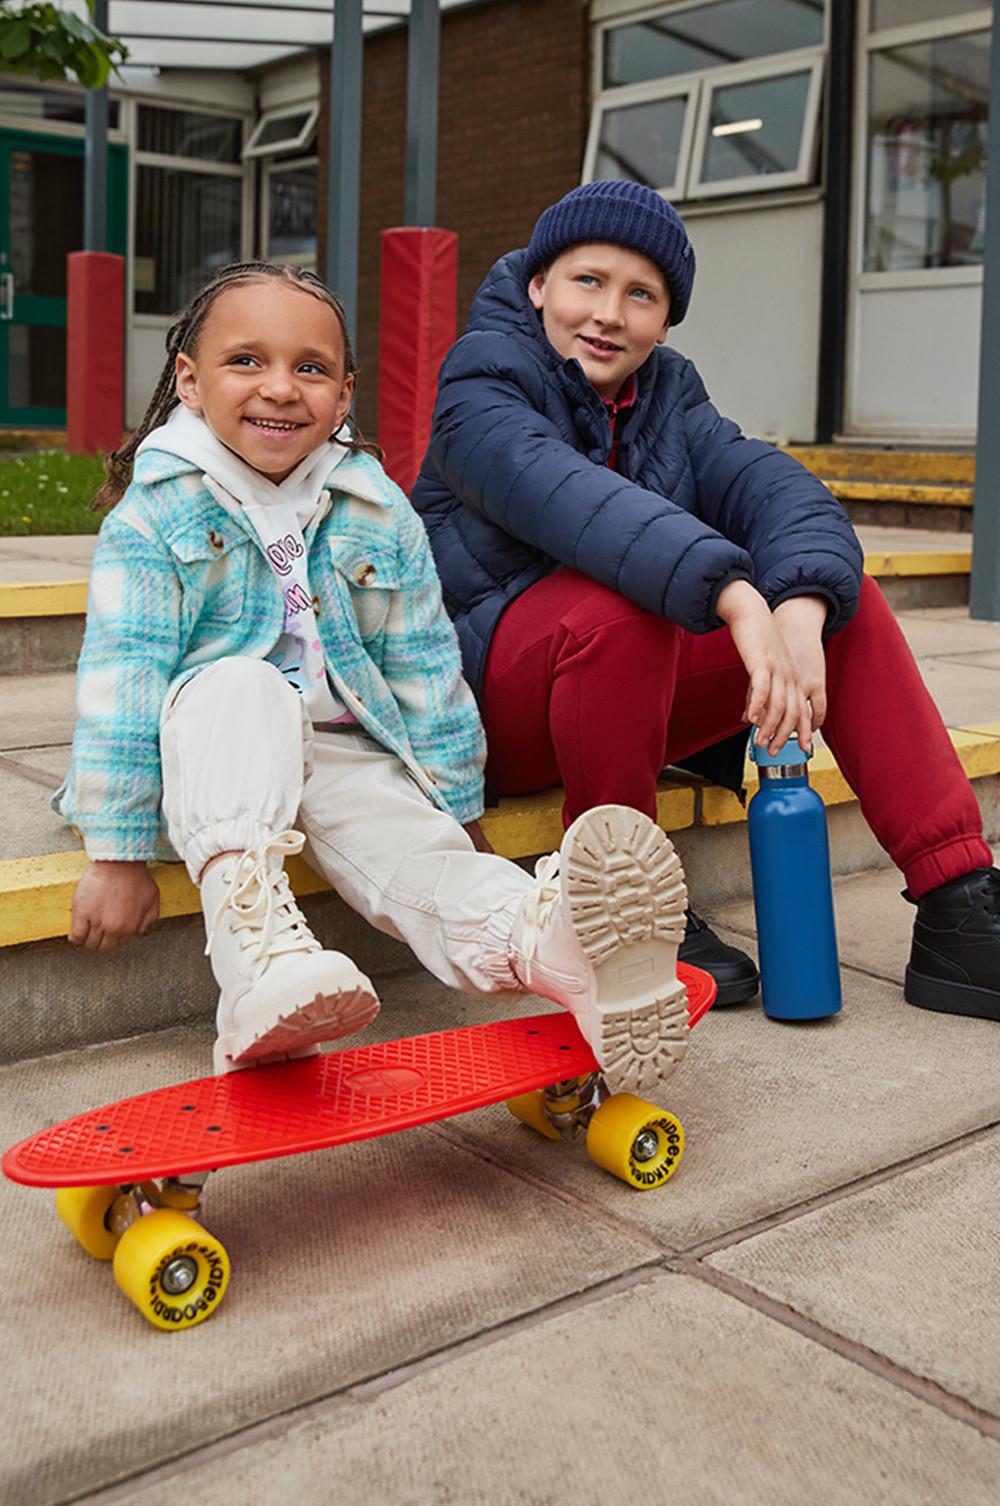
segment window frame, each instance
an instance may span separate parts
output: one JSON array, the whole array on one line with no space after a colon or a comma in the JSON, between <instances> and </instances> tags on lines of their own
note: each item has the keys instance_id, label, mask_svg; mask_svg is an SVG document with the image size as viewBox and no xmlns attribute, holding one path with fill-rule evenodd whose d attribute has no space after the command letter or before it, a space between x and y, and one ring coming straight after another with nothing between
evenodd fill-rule
<instances>
[{"instance_id":1,"label":"window frame","mask_svg":"<svg viewBox=\"0 0 1000 1506\"><path fill-rule=\"evenodd\" d=\"M256 158L267 158L307 153L317 126L319 114L319 100L309 100L266 109L260 115L242 149L242 157L244 161ZM260 143L260 137L268 126L278 121L305 114L306 120L297 135L265 143Z\"/></svg>"},{"instance_id":2,"label":"window frame","mask_svg":"<svg viewBox=\"0 0 1000 1506\"><path fill-rule=\"evenodd\" d=\"M768 58L721 68L704 77L687 188L687 198L694 201L746 193L806 186L813 181L818 155L818 130L826 56L814 47L793 53L769 54ZM809 83L800 132L798 159L795 168L783 172L710 181L703 178L705 155L710 124L712 99L716 90L736 84L762 82L792 74L808 73Z\"/></svg>"},{"instance_id":3,"label":"window frame","mask_svg":"<svg viewBox=\"0 0 1000 1506\"><path fill-rule=\"evenodd\" d=\"M861 0L858 22L861 57L860 85L856 92L854 127L854 155L852 201L852 272L854 293L983 284L984 265L888 270L865 269L865 250L868 225L868 194L871 58L876 53L926 42L992 31L992 8L973 4L961 15L878 30L872 28L871 0Z\"/></svg>"},{"instance_id":4,"label":"window frame","mask_svg":"<svg viewBox=\"0 0 1000 1506\"><path fill-rule=\"evenodd\" d=\"M260 212L260 242L265 258L272 258L270 224L271 179L276 174L309 167L315 167L318 181L319 167L319 156L315 154L306 157L269 162L262 167L262 186ZM311 253L281 253L281 261L315 271L317 264L317 252ZM319 226L317 222L317 248Z\"/></svg>"},{"instance_id":5,"label":"window frame","mask_svg":"<svg viewBox=\"0 0 1000 1506\"><path fill-rule=\"evenodd\" d=\"M829 39L829 2L825 9L823 41L817 44L628 85L603 86L604 36L606 31L659 15L673 14L720 3L724 0L688 0L672 5L662 3L600 16L594 23L591 117L580 181L592 182L603 115L622 104L649 103L689 93L675 185L657 188L677 204L705 205L718 200L742 199L813 186L820 155L820 125ZM794 171L708 183L700 181L713 89L730 81L746 82L778 76L786 72L805 72L804 62L809 62L812 72L800 139L798 161Z\"/></svg>"},{"instance_id":6,"label":"window frame","mask_svg":"<svg viewBox=\"0 0 1000 1506\"><path fill-rule=\"evenodd\" d=\"M688 99L678 150L676 178L672 184L656 185L658 191L669 197L681 198L688 176L701 81L697 76L689 74L662 80L649 81L633 85L616 87L595 100L584 160L582 182L594 181L594 172L605 114L636 105L657 103L685 95Z\"/></svg>"},{"instance_id":7,"label":"window frame","mask_svg":"<svg viewBox=\"0 0 1000 1506\"><path fill-rule=\"evenodd\" d=\"M138 192L138 169L143 166L178 171L196 175L219 175L241 180L240 259L246 259L250 253L254 212L253 176L256 166L241 159L234 163L213 162L209 159L176 156L144 151L133 145L129 153L129 189L130 217L127 268L127 302L133 329L166 329L176 316L176 309L168 314L137 310L135 281ZM128 138L133 144L138 141L138 112L140 108L174 109L181 112L223 116L241 120L244 143L250 128L250 120L246 112L235 108L222 108L179 100L137 95L127 101L128 116Z\"/></svg>"}]
</instances>

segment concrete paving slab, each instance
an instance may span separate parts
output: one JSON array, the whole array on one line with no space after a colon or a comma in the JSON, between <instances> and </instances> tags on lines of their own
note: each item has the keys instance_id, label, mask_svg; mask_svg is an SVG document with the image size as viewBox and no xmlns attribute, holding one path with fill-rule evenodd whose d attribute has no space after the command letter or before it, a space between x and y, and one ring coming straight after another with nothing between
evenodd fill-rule
<instances>
[{"instance_id":1,"label":"concrete paving slab","mask_svg":"<svg viewBox=\"0 0 1000 1506\"><path fill-rule=\"evenodd\" d=\"M995 1214L1000 1195L1000 1134L993 1133L976 1142L711 1256L708 1261L838 1333L867 1345L907 1371L926 1378L993 1415L1000 1416L1000 1241Z\"/></svg>"},{"instance_id":2,"label":"concrete paving slab","mask_svg":"<svg viewBox=\"0 0 1000 1506\"><path fill-rule=\"evenodd\" d=\"M76 718L75 701L75 675L70 673L7 675L2 681L3 723L0 733L0 749L27 748L67 744L71 742Z\"/></svg>"},{"instance_id":3,"label":"concrete paving slab","mask_svg":"<svg viewBox=\"0 0 1000 1506\"><path fill-rule=\"evenodd\" d=\"M917 660L922 658L976 651L1000 646L1000 624L971 619L968 608L951 610L934 608L903 611L896 614L897 620Z\"/></svg>"},{"instance_id":4,"label":"concrete paving slab","mask_svg":"<svg viewBox=\"0 0 1000 1506\"><path fill-rule=\"evenodd\" d=\"M3 1353L18 1359L12 1396L8 1387L0 1497L16 1506L33 1506L68 1498L431 1353L641 1266L654 1258L648 1243L615 1229L425 1129L281 1162L232 1169L209 1182L204 1221L233 1257L234 1277L223 1311L197 1330L174 1336L151 1329L115 1288L108 1265L88 1259L57 1222L50 1193L3 1184L0 1188L4 1289L17 1295L0 1315ZM204 1071L206 1038L172 1034L12 1067L0 1071L0 1136L4 1144L82 1107Z\"/></svg>"},{"instance_id":5,"label":"concrete paving slab","mask_svg":"<svg viewBox=\"0 0 1000 1506\"><path fill-rule=\"evenodd\" d=\"M69 851L79 848L79 840L65 821L50 808L49 800L62 778L41 766L33 750L26 753L0 753L0 859L26 858L42 853Z\"/></svg>"},{"instance_id":6,"label":"concrete paving slab","mask_svg":"<svg viewBox=\"0 0 1000 1506\"><path fill-rule=\"evenodd\" d=\"M261 1442L176 1471L116 1497L132 1506L208 1506L239 1501L241 1506L439 1506L546 1506L566 1500L589 1506L675 1501L686 1506L901 1506L995 1506L1000 1445L722 1294L684 1276L657 1275L625 1292L596 1300L381 1389L369 1388L315 1409L306 1422L285 1422Z\"/></svg>"},{"instance_id":7,"label":"concrete paving slab","mask_svg":"<svg viewBox=\"0 0 1000 1506\"><path fill-rule=\"evenodd\" d=\"M939 657L947 662L968 665L981 669L1000 670L1000 650L995 649L960 654L952 653L942 655Z\"/></svg>"},{"instance_id":8,"label":"concrete paving slab","mask_svg":"<svg viewBox=\"0 0 1000 1506\"><path fill-rule=\"evenodd\" d=\"M966 663L928 658L920 662L921 673L946 725L952 727L964 727L977 722L992 722L1000 718L1000 679L995 670Z\"/></svg>"},{"instance_id":9,"label":"concrete paving slab","mask_svg":"<svg viewBox=\"0 0 1000 1506\"><path fill-rule=\"evenodd\" d=\"M44 536L12 537L0 539L0 583L21 581L78 579L88 575L97 535L66 535L62 536Z\"/></svg>"},{"instance_id":10,"label":"concrete paving slab","mask_svg":"<svg viewBox=\"0 0 1000 1506\"><path fill-rule=\"evenodd\" d=\"M644 1230L670 1251L690 1248L997 1120L996 1084L1000 1029L995 1023L932 1014L906 1004L897 985L845 969L843 1012L833 1020L791 1026L767 1020L757 1003L711 1011L694 1031L687 1059L658 1097L683 1123L688 1141L681 1167L660 1196L643 1196L609 1179L596 1180L574 1145L548 1143L523 1126L511 1135L505 1109L483 1110L453 1131L485 1153L543 1179Z\"/></svg>"}]
</instances>

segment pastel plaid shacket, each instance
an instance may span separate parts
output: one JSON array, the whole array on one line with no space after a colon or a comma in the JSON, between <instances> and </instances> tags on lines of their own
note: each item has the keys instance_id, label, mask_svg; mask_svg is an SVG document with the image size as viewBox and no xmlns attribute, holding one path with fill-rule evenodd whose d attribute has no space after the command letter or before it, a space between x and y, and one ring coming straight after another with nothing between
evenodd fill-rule
<instances>
[{"instance_id":1,"label":"pastel plaid shacket","mask_svg":"<svg viewBox=\"0 0 1000 1506\"><path fill-rule=\"evenodd\" d=\"M241 510L222 507L191 463L161 450L139 455L132 485L100 529L92 566L86 628L77 677L77 720L70 771L52 803L83 835L90 859L137 860L172 856L162 829L159 722L167 695L204 665L235 655L263 658L273 649L283 626L283 601L256 534ZM485 739L472 693L463 680L455 633L442 605L440 585L422 524L405 497L371 456L346 456L328 479L329 507L306 530L310 577L323 649L335 689L366 731L403 761L433 801L465 824L482 814Z\"/></svg>"}]
</instances>

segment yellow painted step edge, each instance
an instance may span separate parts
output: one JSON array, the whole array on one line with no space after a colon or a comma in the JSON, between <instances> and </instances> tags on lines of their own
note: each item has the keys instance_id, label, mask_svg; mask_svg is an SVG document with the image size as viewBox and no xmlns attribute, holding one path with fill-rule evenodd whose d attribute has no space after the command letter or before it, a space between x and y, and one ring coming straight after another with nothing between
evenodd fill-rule
<instances>
[{"instance_id":1,"label":"yellow painted step edge","mask_svg":"<svg viewBox=\"0 0 1000 1506\"><path fill-rule=\"evenodd\" d=\"M81 579L68 581L0 583L0 619L76 615L82 615L86 612L87 580ZM878 576L910 576L969 573L971 566L971 540L968 550L910 550L869 551L865 556L865 568L868 574Z\"/></svg>"},{"instance_id":2,"label":"yellow painted step edge","mask_svg":"<svg viewBox=\"0 0 1000 1506\"><path fill-rule=\"evenodd\" d=\"M83 615L86 609L88 583L86 579L50 582L41 581L0 583L0 618L11 618Z\"/></svg>"},{"instance_id":3,"label":"yellow painted step edge","mask_svg":"<svg viewBox=\"0 0 1000 1506\"><path fill-rule=\"evenodd\" d=\"M915 484L908 482L871 482L821 476L825 484L840 501L848 501L946 506L972 509L974 501L972 486Z\"/></svg>"},{"instance_id":4,"label":"yellow painted step edge","mask_svg":"<svg viewBox=\"0 0 1000 1506\"><path fill-rule=\"evenodd\" d=\"M68 929L72 892L88 861L82 852L76 851L0 862L0 948L65 936ZM560 790L533 796L508 798L484 817L483 828L497 851L510 858L525 857L556 848L562 835ZM664 780L658 793L658 820L668 832L696 825L717 826L745 821L746 811L734 794L709 786L699 787L700 807L696 821L696 789ZM987 722L949 731L966 774L972 779L1000 774L1000 722ZM194 914L200 909L197 894L182 864L152 865L161 893L161 914L165 918ZM827 749L818 750L811 767L810 780L828 806L846 803L854 798ZM326 890L326 884L301 858L293 858L287 867L293 888L300 897ZM752 790L757 778L748 765L747 782Z\"/></svg>"},{"instance_id":5,"label":"yellow painted step edge","mask_svg":"<svg viewBox=\"0 0 1000 1506\"><path fill-rule=\"evenodd\" d=\"M958 574L970 574L971 570L971 545L969 549L949 550L905 550L866 551L864 565L866 574L881 579L892 577L920 577Z\"/></svg>"},{"instance_id":6,"label":"yellow painted step edge","mask_svg":"<svg viewBox=\"0 0 1000 1506\"><path fill-rule=\"evenodd\" d=\"M975 455L956 451L920 451L842 446L791 446L786 450L814 473L824 478L832 476L883 481L897 479L905 482L973 485L975 477Z\"/></svg>"},{"instance_id":7,"label":"yellow painted step edge","mask_svg":"<svg viewBox=\"0 0 1000 1506\"><path fill-rule=\"evenodd\" d=\"M81 850L0 862L0 948L67 935L72 893L88 861ZM539 795L509 798L483 818L483 829L496 850L508 858L526 857L557 848L562 837L562 791L551 790ZM152 871L160 889L162 919L198 913L200 906L197 892L182 864L153 864ZM692 787L663 781L658 792L658 819L665 829L675 831L695 823L695 792ZM292 858L287 869L294 892L300 897L326 891L329 886L302 858Z\"/></svg>"}]
</instances>

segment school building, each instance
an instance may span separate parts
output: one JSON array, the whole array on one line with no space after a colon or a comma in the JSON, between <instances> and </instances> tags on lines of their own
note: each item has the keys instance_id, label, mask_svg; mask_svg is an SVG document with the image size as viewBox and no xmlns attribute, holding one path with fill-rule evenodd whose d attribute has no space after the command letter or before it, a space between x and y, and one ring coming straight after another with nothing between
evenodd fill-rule
<instances>
[{"instance_id":1,"label":"school building","mask_svg":"<svg viewBox=\"0 0 1000 1506\"><path fill-rule=\"evenodd\" d=\"M525 243L538 211L573 185L595 177L624 176L658 187L679 207L696 245L698 273L692 309L674 340L699 364L714 400L753 433L783 441L847 439L969 445L975 440L992 7L950 0L441 0L436 224L459 232L459 329L476 286L498 254ZM169 318L219 264L254 253L323 267L331 22L330 1L181 0L167 7L136 0L111 0L109 29L127 40L133 59L111 89L108 242L127 263L127 419L135 422L159 368ZM83 92L0 75L0 425L62 425L65 405L65 257L83 243ZM373 429L378 375L379 233L404 220L408 0L369 0L365 23L358 315L361 420Z\"/></svg>"}]
</instances>

